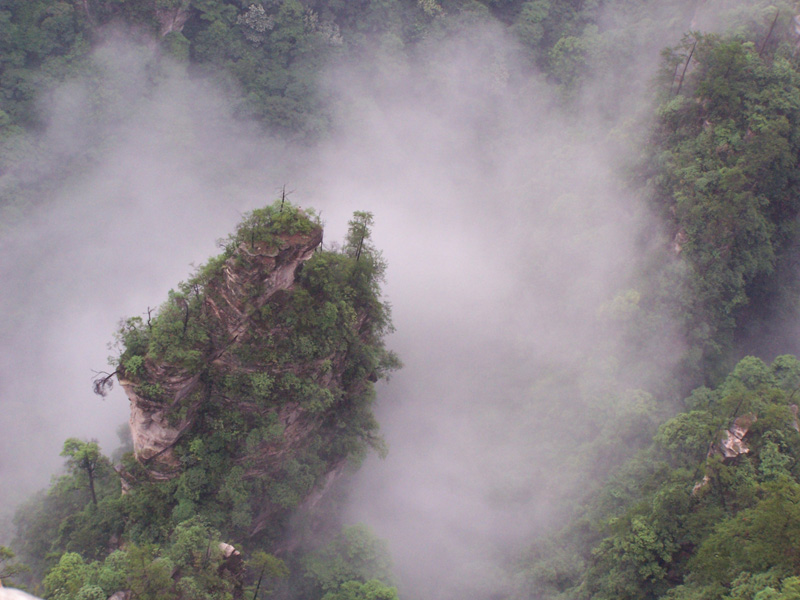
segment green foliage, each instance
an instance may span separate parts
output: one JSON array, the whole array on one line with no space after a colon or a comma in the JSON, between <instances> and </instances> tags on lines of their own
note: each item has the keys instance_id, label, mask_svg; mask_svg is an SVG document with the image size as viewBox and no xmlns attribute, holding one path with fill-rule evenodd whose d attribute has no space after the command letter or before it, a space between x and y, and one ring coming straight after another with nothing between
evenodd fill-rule
<instances>
[{"instance_id":1,"label":"green foliage","mask_svg":"<svg viewBox=\"0 0 800 600\"><path fill-rule=\"evenodd\" d=\"M27 573L30 569L25 565L20 563L15 560L16 556L14 552L9 548L5 546L0 546L0 582L1 584L4 580L7 584L22 574Z\"/></svg>"},{"instance_id":2,"label":"green foliage","mask_svg":"<svg viewBox=\"0 0 800 600\"><path fill-rule=\"evenodd\" d=\"M700 583L716 582L728 586L741 572L760 573L770 570L787 575L794 575L797 568L797 549L796 538L800 524L800 485L789 477L781 477L777 480L765 483L762 488L764 497L752 508L741 511L735 516L719 524L699 548L693 560L693 569Z\"/></svg>"},{"instance_id":3,"label":"green foliage","mask_svg":"<svg viewBox=\"0 0 800 600\"><path fill-rule=\"evenodd\" d=\"M87 565L79 554L72 552L68 552L62 555L57 565L48 573L43 582L46 599L51 600L69 600L75 598L85 583L91 576L91 567Z\"/></svg>"},{"instance_id":4,"label":"green foliage","mask_svg":"<svg viewBox=\"0 0 800 600\"><path fill-rule=\"evenodd\" d=\"M72 65L89 49L86 42L87 24L76 6L69 2L46 0L8 0L0 6L0 91L0 108L14 125L31 126L40 124L35 107L36 92L46 86L62 79Z\"/></svg>"},{"instance_id":5,"label":"green foliage","mask_svg":"<svg viewBox=\"0 0 800 600\"><path fill-rule=\"evenodd\" d=\"M137 597L149 600L169 600L175 597L173 590L174 583L172 577L173 565L168 559L158 556L158 551L155 546L147 545L138 546L134 545L127 550L128 571L127 583L132 593Z\"/></svg>"},{"instance_id":6,"label":"green foliage","mask_svg":"<svg viewBox=\"0 0 800 600\"><path fill-rule=\"evenodd\" d=\"M313 229L319 226L319 222L313 211L309 209L303 210L282 199L269 206L247 213L237 227L236 232L227 239L226 247L230 253L237 246L243 243L253 247L273 247L280 242L278 236L305 234L311 233Z\"/></svg>"},{"instance_id":7,"label":"green foliage","mask_svg":"<svg viewBox=\"0 0 800 600\"><path fill-rule=\"evenodd\" d=\"M655 438L655 443L668 452L675 466L694 466L703 459L708 452L709 447L718 440L724 421L707 411L693 411L686 413L682 413L661 426Z\"/></svg>"},{"instance_id":8,"label":"green foliage","mask_svg":"<svg viewBox=\"0 0 800 600\"><path fill-rule=\"evenodd\" d=\"M413 51L428 39L461 30L465 24L479 20L507 28L520 40L540 68L566 87L577 87L586 78L589 65L596 66L605 49L611 47L618 53L628 47L618 42L618 31L599 31L597 3L574 0L569 2L478 0L451 0L447 2L404 0L360 1L318 0L302 3L296 0L257 3L228 0L161 0L142 3L129 0L87 0L81 3L52 0L7 0L0 11L0 110L9 117L11 126L31 127L40 124L35 108L37 92L86 66L85 58L99 32L110 23L155 37L167 54L191 66L192 72L218 80L233 92L239 115L259 120L267 129L305 140L317 139L328 127L330 102L315 81L331 60L342 56L359 57L372 45L382 45L402 54ZM187 19L181 30L174 30L161 37L163 11L180 11ZM630 27L653 28L644 15L634 14Z\"/></svg>"},{"instance_id":9,"label":"green foliage","mask_svg":"<svg viewBox=\"0 0 800 600\"><path fill-rule=\"evenodd\" d=\"M122 590L126 588L127 582L128 555L126 551L120 550L116 550L107 555L98 569L96 579L96 585L100 587L106 594L113 593L118 590Z\"/></svg>"},{"instance_id":10,"label":"green foliage","mask_svg":"<svg viewBox=\"0 0 800 600\"><path fill-rule=\"evenodd\" d=\"M14 521L18 533L13 545L31 568L31 574L36 579L41 579L46 571L53 566L53 560L65 552L76 553L91 560L104 556L113 540L118 538L124 526L124 512L119 480L111 468L108 459L101 455L95 442L85 442L72 438L65 442L63 455L67 458L68 473L55 479L48 492L38 494L17 510Z\"/></svg>"},{"instance_id":11,"label":"green foliage","mask_svg":"<svg viewBox=\"0 0 800 600\"><path fill-rule=\"evenodd\" d=\"M651 594L658 593L667 574L667 566L671 561L673 554L680 548L675 540L656 523L639 516L634 516L620 528L624 530L618 535L607 539L594 551L598 561L597 567L603 570L602 578L594 571L589 571L589 578L597 577L602 583L594 593L594 597L607 598L627 598L646 597ZM610 525L613 529L617 523L612 521ZM604 561L606 557L612 558L610 562Z\"/></svg>"},{"instance_id":12,"label":"green foliage","mask_svg":"<svg viewBox=\"0 0 800 600\"><path fill-rule=\"evenodd\" d=\"M766 597L791 592L798 572L797 545L800 498L797 464L800 441L792 394L798 360L784 355L769 365L753 357L744 357L716 389L701 388L692 393L685 403L691 409L672 418L659 428L651 445L620 470L586 507L582 522L593 525L586 530L566 528L557 560L534 552L532 556L543 563L529 570L532 588L554 589L571 597L601 599L695 598L717 599ZM721 443L731 435L728 430L735 423L748 427L742 440L745 450L737 455L723 455Z\"/></svg>"},{"instance_id":13,"label":"green foliage","mask_svg":"<svg viewBox=\"0 0 800 600\"><path fill-rule=\"evenodd\" d=\"M65 441L61 456L67 457L67 467L74 473L85 473L93 503L97 506L97 497L95 489L95 480L102 471L108 470L109 466L108 460L102 456L98 445L96 441L88 442L84 442L75 438L70 438Z\"/></svg>"},{"instance_id":14,"label":"green foliage","mask_svg":"<svg viewBox=\"0 0 800 600\"><path fill-rule=\"evenodd\" d=\"M284 561L271 554L261 551L256 551L247 566L255 578L255 584L253 592L253 598L257 598L262 590L265 594L271 594L277 584L288 577L290 572Z\"/></svg>"},{"instance_id":15,"label":"green foliage","mask_svg":"<svg viewBox=\"0 0 800 600\"><path fill-rule=\"evenodd\" d=\"M88 562L78 553L68 552L61 555L59 561L46 575L43 582L46 598L60 600L88 600L108 597L117 591L129 590L139 598L150 600L175 600L192 598L211 599L231 599L236 582L230 573L223 568L224 556L220 546L219 533L205 525L201 520L194 518L177 525L169 539L163 546L151 544L127 544L124 550L117 550L107 555L104 560Z\"/></svg>"},{"instance_id":16,"label":"green foliage","mask_svg":"<svg viewBox=\"0 0 800 600\"><path fill-rule=\"evenodd\" d=\"M370 233L370 228L373 224L374 220L372 214L368 212L357 211L349 222L349 227L344 246L346 253L357 261L361 258L362 250L365 254L372 251L369 243Z\"/></svg>"},{"instance_id":17,"label":"green foliage","mask_svg":"<svg viewBox=\"0 0 800 600\"><path fill-rule=\"evenodd\" d=\"M797 63L782 44L769 53L744 38L725 38L713 35L697 35L687 39L671 63L678 69L688 61L692 66L676 85L671 79L664 85L664 98L651 148L656 198L672 225L681 259L688 265L688 297L682 311L691 345L699 351L700 361L695 363L710 381L718 378L734 342L734 334L758 320L760 307L795 293L792 282L783 280L784 265L794 260L800 174L795 157L800 149L800 131L796 124L800 115L800 74Z\"/></svg>"},{"instance_id":18,"label":"green foliage","mask_svg":"<svg viewBox=\"0 0 800 600\"><path fill-rule=\"evenodd\" d=\"M377 598L391 597L393 589L387 586L392 584L391 563L385 542L379 540L365 525L357 525L345 528L335 538L322 548L312 552L305 557L302 565L306 578L314 591L314 596L333 594L332 598L362 598L357 594L375 593ZM360 582L365 584L371 580L379 581L366 587L356 585L352 582Z\"/></svg>"},{"instance_id":19,"label":"green foliage","mask_svg":"<svg viewBox=\"0 0 800 600\"><path fill-rule=\"evenodd\" d=\"M373 579L365 582L357 581L348 581L344 583L334 592L329 592L322 597L322 600L399 600L396 588L388 586L378 580Z\"/></svg>"}]
</instances>

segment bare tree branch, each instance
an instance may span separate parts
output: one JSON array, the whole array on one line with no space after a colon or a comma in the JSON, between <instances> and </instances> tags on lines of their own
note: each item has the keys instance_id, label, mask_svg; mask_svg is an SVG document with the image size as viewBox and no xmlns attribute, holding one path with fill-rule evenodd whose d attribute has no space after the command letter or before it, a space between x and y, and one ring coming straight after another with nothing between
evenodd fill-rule
<instances>
[{"instance_id":1,"label":"bare tree branch","mask_svg":"<svg viewBox=\"0 0 800 600\"><path fill-rule=\"evenodd\" d=\"M113 378L119 374L119 369L117 369L111 373L94 371L95 375L97 375L93 381L93 389L94 393L104 398L105 398L110 390L113 389Z\"/></svg>"}]
</instances>

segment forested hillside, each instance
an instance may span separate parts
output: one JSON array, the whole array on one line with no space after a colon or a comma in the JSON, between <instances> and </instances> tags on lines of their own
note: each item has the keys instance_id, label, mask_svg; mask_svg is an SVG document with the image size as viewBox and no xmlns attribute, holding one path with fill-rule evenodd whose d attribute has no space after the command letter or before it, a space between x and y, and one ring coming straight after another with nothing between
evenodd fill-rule
<instances>
[{"instance_id":1,"label":"forested hillside","mask_svg":"<svg viewBox=\"0 0 800 600\"><path fill-rule=\"evenodd\" d=\"M156 309L144 302L117 329L109 370L94 378L98 395L122 387L132 410L119 450L106 456L95 439L70 437L63 444L64 469L48 487L17 507L13 523L0 530L0 579L54 600L279 598L307 600L685 598L739 600L800 597L800 478L798 249L800 245L800 5L794 2L514 0L0 0L0 243L15 292L5 291L0 329L10 340L49 294L47 277L26 279L9 268L20 249L44 246L48 260L72 248L37 236L78 203L82 185L112 170L107 161L165 95L180 100L164 109L169 150L233 211L250 206L217 255L195 269ZM280 181L279 199L261 189L252 158L263 151L276 166L334 193L365 187L341 244L323 244L323 220ZM420 281L398 295L409 333L396 335L414 367L397 392L379 383L401 365L391 347L392 319L381 287L388 268L372 230L382 226ZM382 415L395 435L426 455L406 471L389 461L397 480L377 479L370 453L392 456L378 430ZM161 156L161 145L138 137L128 154L135 182L141 156ZM387 521L388 542L359 521L359 510ZM178 192L167 200L194 215L206 201ZM133 254L155 243L157 212L147 221ZM133 296L148 275L129 268L122 279ZM132 193L117 200L110 214L141 210ZM99 202L80 218L109 219ZM159 185L184 174L164 165ZM424 401L403 400L428 386ZM8 345L9 374L19 352ZM339 218L337 199L324 207ZM186 243L176 233L169 251Z\"/></svg>"}]
</instances>

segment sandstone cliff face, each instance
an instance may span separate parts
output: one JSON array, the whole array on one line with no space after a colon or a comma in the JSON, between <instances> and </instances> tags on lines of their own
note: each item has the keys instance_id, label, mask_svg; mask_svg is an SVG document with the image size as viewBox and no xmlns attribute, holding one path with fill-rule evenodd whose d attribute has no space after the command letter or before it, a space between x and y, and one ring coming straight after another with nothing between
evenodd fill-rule
<instances>
[{"instance_id":1,"label":"sandstone cliff face","mask_svg":"<svg viewBox=\"0 0 800 600\"><path fill-rule=\"evenodd\" d=\"M135 458L145 464L153 464L150 471L153 477L157 479L167 479L172 472L179 467L180 463L172 453L171 449L179 438L184 427L176 427L171 424L167 416L170 407L146 400L136 393L135 386L125 379L119 381L131 402L131 412L129 421L132 438Z\"/></svg>"}]
</instances>

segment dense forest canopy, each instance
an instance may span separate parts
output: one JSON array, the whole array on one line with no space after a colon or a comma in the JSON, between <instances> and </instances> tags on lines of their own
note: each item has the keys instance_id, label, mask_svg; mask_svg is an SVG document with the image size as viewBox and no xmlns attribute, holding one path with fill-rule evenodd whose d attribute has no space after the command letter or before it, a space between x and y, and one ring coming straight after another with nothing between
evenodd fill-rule
<instances>
[{"instance_id":1,"label":"dense forest canopy","mask_svg":"<svg viewBox=\"0 0 800 600\"><path fill-rule=\"evenodd\" d=\"M54 600L100 599L124 591L129 599L274 597L334 600L413 598L796 598L800 589L797 546L800 453L797 271L800 132L800 6L793 2L478 0L0 0L0 228L6 289L2 292L3 374L31 372L27 338L47 336L35 326L101 303L105 287L143 285L161 257L190 238L221 236L224 210L245 212L232 235L155 309L149 294L120 325L109 371L95 381L100 393L117 380L132 404L131 438L109 457L93 439L69 434L60 453L65 467L47 489L24 501L0 534L0 578ZM279 201L265 203L264 180L289 175L333 196L323 214L354 210L340 244L322 244L322 220L282 184ZM393 331L388 304L381 296L386 264L372 233L389 241L394 268L408 288L391 290L405 316L396 337L410 373L382 393L387 408L374 408L375 384L400 365L383 338ZM94 268L102 277L86 280L55 310L66 273ZM4 403L17 407L30 387L15 382L2 390ZM382 415L393 447L384 466L365 456L387 451L377 426ZM103 232L127 216L136 226ZM388 543L359 521L363 514ZM138 199L165 194L160 205ZM117 280L113 264L129 265Z\"/></svg>"}]
</instances>

